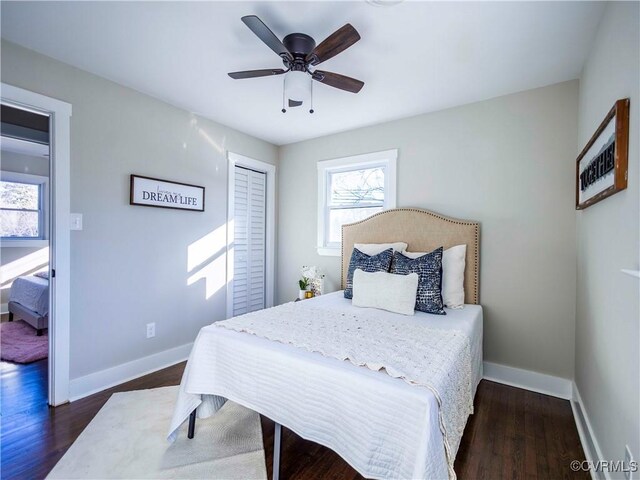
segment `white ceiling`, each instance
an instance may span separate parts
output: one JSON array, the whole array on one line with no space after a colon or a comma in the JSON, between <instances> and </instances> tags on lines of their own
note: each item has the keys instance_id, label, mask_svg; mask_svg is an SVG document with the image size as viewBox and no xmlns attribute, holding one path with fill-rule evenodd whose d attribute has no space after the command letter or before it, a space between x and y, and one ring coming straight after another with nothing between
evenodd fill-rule
<instances>
[{"instance_id":1,"label":"white ceiling","mask_svg":"<svg viewBox=\"0 0 640 480\"><path fill-rule=\"evenodd\" d=\"M11 41L278 145L280 145L578 78L605 5L600 2L450 2L406 2L393 6L375 6L364 2L16 2L2 1L2 36ZM281 38L296 30L311 35L318 43L348 21L359 31L362 39L348 50L322 64L319 68L364 80L365 87L356 95L314 83L314 115L301 108L281 114L282 76L233 81L225 74L230 71L282 67L279 58L240 21L241 15L256 14Z\"/></svg>"}]
</instances>

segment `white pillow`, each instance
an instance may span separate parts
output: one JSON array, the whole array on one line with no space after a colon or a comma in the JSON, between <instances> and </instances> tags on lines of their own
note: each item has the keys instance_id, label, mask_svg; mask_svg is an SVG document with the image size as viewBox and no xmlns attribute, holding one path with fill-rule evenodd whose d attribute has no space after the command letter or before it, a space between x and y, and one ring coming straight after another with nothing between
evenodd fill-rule
<instances>
[{"instance_id":1,"label":"white pillow","mask_svg":"<svg viewBox=\"0 0 640 480\"><path fill-rule=\"evenodd\" d=\"M418 273L413 273L406 275L400 275L383 272L365 272L360 269L356 269L353 278L353 292L352 305L359 307L367 307L385 310L405 315L414 315L418 283Z\"/></svg>"},{"instance_id":2,"label":"white pillow","mask_svg":"<svg viewBox=\"0 0 640 480\"><path fill-rule=\"evenodd\" d=\"M407 243L401 242L393 242L395 243L366 244L362 243L358 243L354 244L354 248L356 248L361 252L369 256L376 255L387 249L391 248L395 251L402 252L408 247Z\"/></svg>"},{"instance_id":3,"label":"white pillow","mask_svg":"<svg viewBox=\"0 0 640 480\"><path fill-rule=\"evenodd\" d=\"M443 271L442 280L442 296L444 305L452 309L459 309L464 307L464 280L466 249L466 245L458 245L444 250L442 264ZM410 258L414 259L426 254L423 252L405 252L401 253Z\"/></svg>"}]
</instances>

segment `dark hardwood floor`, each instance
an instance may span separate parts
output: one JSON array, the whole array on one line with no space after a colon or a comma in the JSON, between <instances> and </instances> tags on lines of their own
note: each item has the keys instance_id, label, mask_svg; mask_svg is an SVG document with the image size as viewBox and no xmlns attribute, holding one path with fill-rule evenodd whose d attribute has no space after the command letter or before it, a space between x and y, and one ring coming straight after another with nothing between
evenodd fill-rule
<instances>
[{"instance_id":1,"label":"dark hardwood floor","mask_svg":"<svg viewBox=\"0 0 640 480\"><path fill-rule=\"evenodd\" d=\"M475 399L475 414L470 417L456 460L455 469L460 479L534 479L589 478L588 473L571 472L569 465L573 459L584 460L584 455L568 401L482 380ZM1 361L0 370L1 395L0 406L1 418L0 433L1 479L43 479L114 392L178 385L185 363L168 368L72 403L53 408L46 406L46 386L47 360L27 365L15 365ZM363 478L335 453L324 447L302 439L284 428L281 475L282 479L358 479ZM274 426L270 420L262 418L268 474L270 478Z\"/></svg>"}]
</instances>

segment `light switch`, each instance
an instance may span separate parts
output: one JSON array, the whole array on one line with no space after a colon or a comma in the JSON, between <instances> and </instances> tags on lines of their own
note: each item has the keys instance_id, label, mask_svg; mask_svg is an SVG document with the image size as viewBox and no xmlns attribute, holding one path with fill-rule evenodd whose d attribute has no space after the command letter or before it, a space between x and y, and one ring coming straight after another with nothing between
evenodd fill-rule
<instances>
[{"instance_id":1,"label":"light switch","mask_svg":"<svg viewBox=\"0 0 640 480\"><path fill-rule=\"evenodd\" d=\"M73 230L82 230L83 228L83 218L82 214L78 213L71 213L70 216L70 229Z\"/></svg>"}]
</instances>

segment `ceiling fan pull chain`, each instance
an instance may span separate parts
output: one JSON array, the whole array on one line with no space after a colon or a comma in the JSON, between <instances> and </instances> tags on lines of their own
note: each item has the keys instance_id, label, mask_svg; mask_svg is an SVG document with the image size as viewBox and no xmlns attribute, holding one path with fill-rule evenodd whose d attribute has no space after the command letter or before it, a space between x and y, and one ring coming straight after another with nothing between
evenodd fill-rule
<instances>
[{"instance_id":1,"label":"ceiling fan pull chain","mask_svg":"<svg viewBox=\"0 0 640 480\"><path fill-rule=\"evenodd\" d=\"M286 113L285 102L286 79L286 75L284 75L283 78L283 84L282 103L282 108L281 112L284 113Z\"/></svg>"},{"instance_id":2,"label":"ceiling fan pull chain","mask_svg":"<svg viewBox=\"0 0 640 480\"><path fill-rule=\"evenodd\" d=\"M310 108L309 113L312 114L314 113L313 104L313 79L314 78L310 77Z\"/></svg>"}]
</instances>

